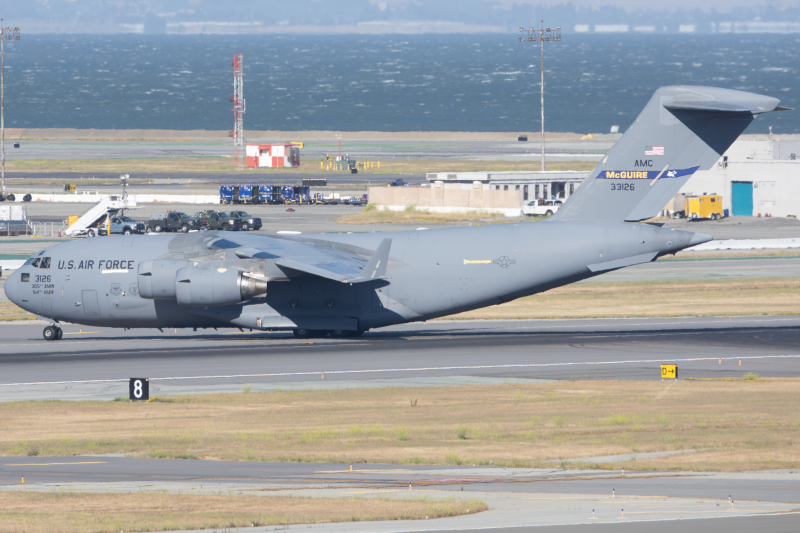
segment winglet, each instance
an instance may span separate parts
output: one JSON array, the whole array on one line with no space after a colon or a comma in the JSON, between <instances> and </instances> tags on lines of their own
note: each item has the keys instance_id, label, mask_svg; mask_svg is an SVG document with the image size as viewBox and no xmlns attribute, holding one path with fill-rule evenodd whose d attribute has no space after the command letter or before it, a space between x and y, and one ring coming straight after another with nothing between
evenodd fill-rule
<instances>
[{"instance_id":1,"label":"winglet","mask_svg":"<svg viewBox=\"0 0 800 533\"><path fill-rule=\"evenodd\" d=\"M357 283L371 280L375 280L385 278L391 245L393 239L385 238L375 251L359 276L350 280L343 280L347 283Z\"/></svg>"}]
</instances>

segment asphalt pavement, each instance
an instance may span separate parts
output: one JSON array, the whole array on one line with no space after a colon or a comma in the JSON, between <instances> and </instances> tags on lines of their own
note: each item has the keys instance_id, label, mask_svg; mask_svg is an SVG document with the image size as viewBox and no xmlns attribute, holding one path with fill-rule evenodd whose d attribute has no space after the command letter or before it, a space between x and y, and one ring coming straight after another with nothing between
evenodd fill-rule
<instances>
[{"instance_id":1,"label":"asphalt pavement","mask_svg":"<svg viewBox=\"0 0 800 533\"><path fill-rule=\"evenodd\" d=\"M680 377L739 377L751 371L764 376L800 376L800 316L783 316L501 321L439 321L394 326L369 332L359 339L295 339L290 333L228 330L128 330L64 325L64 340L52 342L42 340L42 324L19 324L0 327L0 342L4 348L0 358L0 401L24 399L106 399L126 395L128 377L150 377L152 395L240 391L246 383L254 390L402 386L519 382L584 379L660 379L661 363L678 363Z\"/></svg>"},{"instance_id":2,"label":"asphalt pavement","mask_svg":"<svg viewBox=\"0 0 800 533\"><path fill-rule=\"evenodd\" d=\"M719 525L736 528L745 524L759 531L783 531L800 518L800 472L724 473L693 472L689 473L638 472L634 473L610 470L513 469L501 467L300 463L272 463L155 459L104 455L65 457L0 457L0 490L106 492L163 491L198 494L220 493L267 497L281 495L339 498L349 497L407 499L476 498L485 501L490 509L481 513L434 520L302 525L288 528L357 532L456 531L498 529L515 533L534 527L569 525L575 528L554 531L583 531L589 527L628 525L627 531L662 530L664 524L692 531ZM258 528L253 531L266 531L274 528Z\"/></svg>"}]
</instances>

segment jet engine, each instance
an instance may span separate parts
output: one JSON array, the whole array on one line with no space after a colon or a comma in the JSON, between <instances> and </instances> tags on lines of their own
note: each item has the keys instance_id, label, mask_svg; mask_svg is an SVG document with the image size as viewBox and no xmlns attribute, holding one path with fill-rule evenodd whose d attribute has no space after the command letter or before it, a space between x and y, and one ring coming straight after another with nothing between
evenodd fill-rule
<instances>
[{"instance_id":1,"label":"jet engine","mask_svg":"<svg viewBox=\"0 0 800 533\"><path fill-rule=\"evenodd\" d=\"M259 296L266 295L267 291L267 280L236 269L226 268L199 268L190 266L179 269L174 283L177 302L181 305L192 306L213 306L233 304Z\"/></svg>"},{"instance_id":2,"label":"jet engine","mask_svg":"<svg viewBox=\"0 0 800 533\"><path fill-rule=\"evenodd\" d=\"M142 298L151 299L174 299L176 296L176 275L179 269L187 267L191 264L185 261L165 260L149 260L139 263L137 280L138 282L139 294Z\"/></svg>"}]
</instances>

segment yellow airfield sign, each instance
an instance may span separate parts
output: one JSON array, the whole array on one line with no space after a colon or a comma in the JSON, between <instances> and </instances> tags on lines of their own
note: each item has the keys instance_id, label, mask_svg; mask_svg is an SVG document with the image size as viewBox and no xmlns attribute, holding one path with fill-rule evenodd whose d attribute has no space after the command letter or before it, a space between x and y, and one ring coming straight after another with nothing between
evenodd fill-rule
<instances>
[{"instance_id":1,"label":"yellow airfield sign","mask_svg":"<svg viewBox=\"0 0 800 533\"><path fill-rule=\"evenodd\" d=\"M661 364L661 375L662 379L678 379L678 369L677 365L669 364Z\"/></svg>"}]
</instances>

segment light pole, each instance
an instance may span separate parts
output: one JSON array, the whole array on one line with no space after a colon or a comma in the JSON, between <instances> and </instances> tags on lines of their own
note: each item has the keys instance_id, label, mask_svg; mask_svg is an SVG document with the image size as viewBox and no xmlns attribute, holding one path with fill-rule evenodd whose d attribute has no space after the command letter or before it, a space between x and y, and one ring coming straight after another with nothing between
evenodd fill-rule
<instances>
[{"instance_id":1,"label":"light pole","mask_svg":"<svg viewBox=\"0 0 800 533\"><path fill-rule=\"evenodd\" d=\"M0 181L2 184L2 190L0 193L0 199L5 199L6 192L4 166L5 162L4 139L4 44L5 40L20 40L20 31L19 27L11 28L2 26L2 19L0 19Z\"/></svg>"},{"instance_id":2,"label":"light pole","mask_svg":"<svg viewBox=\"0 0 800 533\"><path fill-rule=\"evenodd\" d=\"M527 38L520 37L518 41L541 42L541 159L542 171L545 171L545 140L544 117L544 41L561 41L561 28L559 27L552 31L550 27L544 27L542 20L542 27L539 31L532 28L527 29ZM520 32L526 32L525 28L520 28Z\"/></svg>"}]
</instances>

